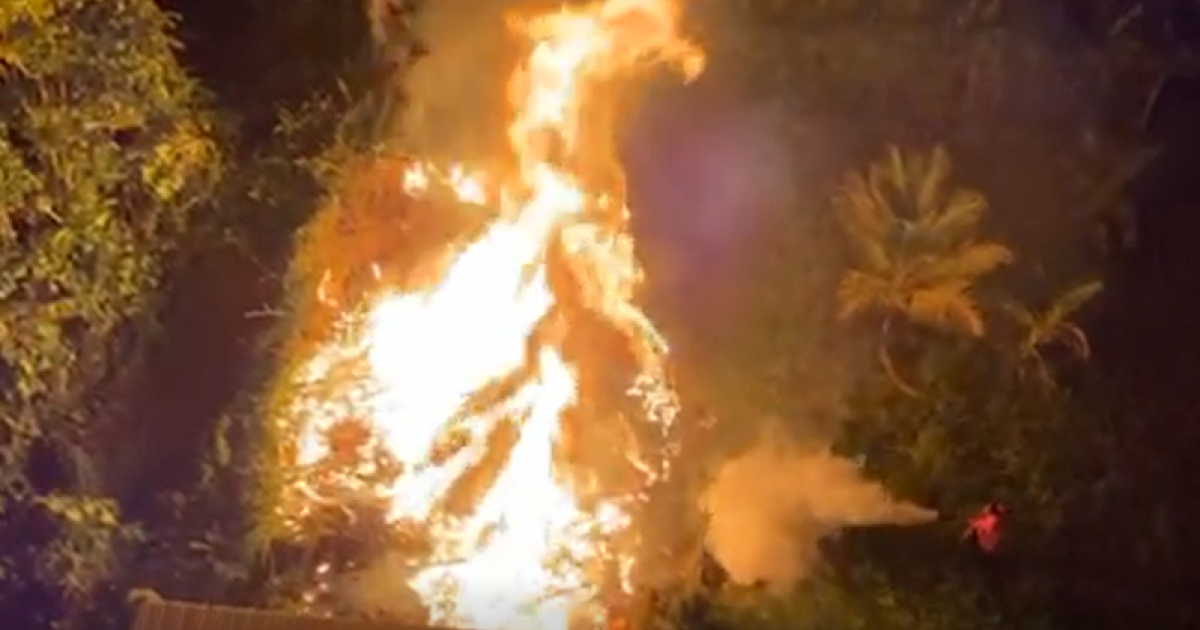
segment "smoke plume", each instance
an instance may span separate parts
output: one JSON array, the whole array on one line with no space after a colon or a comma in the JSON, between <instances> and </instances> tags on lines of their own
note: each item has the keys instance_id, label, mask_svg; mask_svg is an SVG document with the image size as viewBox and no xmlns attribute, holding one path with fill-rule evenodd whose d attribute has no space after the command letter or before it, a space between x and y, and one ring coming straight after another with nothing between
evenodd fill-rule
<instances>
[{"instance_id":1,"label":"smoke plume","mask_svg":"<svg viewBox=\"0 0 1200 630\"><path fill-rule=\"evenodd\" d=\"M422 624L427 618L427 612L417 593L408 586L405 578L411 575L411 566L404 554L387 552L366 566L337 580L334 587L337 600L341 605L366 616Z\"/></svg>"},{"instance_id":2,"label":"smoke plume","mask_svg":"<svg viewBox=\"0 0 1200 630\"><path fill-rule=\"evenodd\" d=\"M508 81L520 53L517 37L504 26L516 10L527 11L537 8L538 4L516 0L440 0L424 4L417 17L416 30L421 40L429 43L427 55L407 71L404 86L407 102L403 110L404 119L399 126L403 131L405 147L414 153L437 162L443 160L477 162L507 154L506 120L511 112L506 98Z\"/></svg>"},{"instance_id":3,"label":"smoke plume","mask_svg":"<svg viewBox=\"0 0 1200 630\"><path fill-rule=\"evenodd\" d=\"M709 517L706 546L736 584L764 583L783 589L806 577L818 558L818 541L844 527L879 525L916 525L930 522L938 516L933 511L891 497L882 485L865 478L854 462L835 456L825 447L803 445L773 433L765 435L746 451L730 459L720 468L700 500Z\"/></svg>"}]
</instances>

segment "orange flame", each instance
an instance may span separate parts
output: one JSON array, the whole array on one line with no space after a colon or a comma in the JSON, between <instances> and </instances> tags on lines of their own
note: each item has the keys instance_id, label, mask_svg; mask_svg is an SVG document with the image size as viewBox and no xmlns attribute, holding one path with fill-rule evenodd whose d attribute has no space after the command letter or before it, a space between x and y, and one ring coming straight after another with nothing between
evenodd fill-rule
<instances>
[{"instance_id":1,"label":"orange flame","mask_svg":"<svg viewBox=\"0 0 1200 630\"><path fill-rule=\"evenodd\" d=\"M564 418L579 401L578 366L562 349L562 337L571 325L572 305L554 279L566 272L580 296L574 300L625 336L639 365L629 393L639 399L647 420L666 433L674 419L678 403L664 373L668 346L632 299L642 275L626 227L627 209L612 196L620 191L584 190L576 164L592 150L583 131L585 88L649 62L671 60L692 77L702 68L701 54L677 35L677 8L668 0L613 0L541 15L518 24L532 46L509 85L514 117L508 132L516 160L515 176L494 188L456 164L445 170L419 164L404 175L405 191L422 195L437 181L451 189L462 202L499 207L497 218L478 239L458 251L431 288L417 292L379 291L361 312L346 314L335 337L307 363L285 425L297 428L294 467L303 472L336 455L335 429L354 417L366 425L362 439L397 463L398 472L380 488L367 463L335 483L386 501L390 523L420 523L430 532L433 550L410 583L431 610L434 622L485 629L565 629L572 619L603 623L602 589L607 581L627 589L634 556L614 538L629 525L628 492L583 505L560 470L568 465L557 446L567 439ZM328 497L314 473L289 491L284 503L286 515L299 519ZM633 461L645 474L638 492L665 469L667 454L657 452L652 461ZM474 499L469 510L452 508L464 493ZM511 385L480 403L481 392L497 391L496 383Z\"/></svg>"}]
</instances>

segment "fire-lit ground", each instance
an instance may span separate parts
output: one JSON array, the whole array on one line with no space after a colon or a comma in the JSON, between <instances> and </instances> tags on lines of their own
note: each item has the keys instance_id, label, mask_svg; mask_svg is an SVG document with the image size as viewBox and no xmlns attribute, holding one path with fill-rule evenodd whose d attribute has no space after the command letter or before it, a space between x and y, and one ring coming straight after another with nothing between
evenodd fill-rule
<instances>
[{"instance_id":1,"label":"fire-lit ground","mask_svg":"<svg viewBox=\"0 0 1200 630\"><path fill-rule=\"evenodd\" d=\"M285 515L296 524L324 505L351 497L383 503L393 527L421 529L428 544L406 579L432 613L432 623L490 630L564 629L571 623L599 626L630 586L639 556L628 528L647 488L669 470L668 440L642 440L638 434L669 435L678 407L666 376L668 345L633 301L642 274L629 235L620 173L610 152L612 130L595 113L607 86L634 69L658 60L673 63L689 77L700 71L702 57L677 34L677 8L667 0L612 0L577 9L565 9L517 21L528 54L514 71L509 85L511 164L504 176L472 175L460 167L415 164L403 175L405 189L418 196L439 187L452 189L460 201L495 211L493 220L474 241L422 269L415 292L380 286L344 310L327 339L294 379L293 395L278 422L295 437L288 456L300 480L284 497ZM608 402L614 373L622 375L615 391L636 403L631 414Z\"/></svg>"}]
</instances>

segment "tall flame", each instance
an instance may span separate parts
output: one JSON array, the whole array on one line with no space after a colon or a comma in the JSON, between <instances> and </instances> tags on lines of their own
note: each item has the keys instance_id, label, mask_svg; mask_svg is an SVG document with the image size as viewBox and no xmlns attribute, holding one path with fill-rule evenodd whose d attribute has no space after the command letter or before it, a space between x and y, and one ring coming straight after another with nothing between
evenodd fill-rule
<instances>
[{"instance_id":1,"label":"tall flame","mask_svg":"<svg viewBox=\"0 0 1200 630\"><path fill-rule=\"evenodd\" d=\"M645 421L668 433L678 405L665 375L667 344L632 300L642 275L627 228L628 212L617 190L588 190L585 164L615 160L595 138L615 131L588 126L587 93L648 61L676 62L690 77L700 71L703 57L677 34L677 8L668 0L612 0L548 13L517 23L531 47L512 77L508 94L515 112L508 132L516 167L497 187L455 165L445 170L418 164L403 176L406 191L421 195L440 179L465 203L497 207L496 217L478 239L458 250L429 288L412 292L380 288L361 308L345 314L332 337L300 371L297 396L283 421L298 433L291 453L302 480L283 497L286 515L296 521L352 488L385 502L389 524L416 524L428 532L431 547L409 583L430 609L434 622L488 630L563 629L573 620L603 623L609 589L627 589L636 556L618 537L629 526L631 507L668 464L666 452L642 457L631 442L623 451L640 474L632 488L609 488L583 499L585 485L571 481L572 413L590 402L580 393L580 362L598 359L565 350L579 313L588 312L624 337L636 363L628 394L638 400ZM345 435L350 424L360 428L349 449L355 472L334 477L319 474L326 462L346 457ZM361 456L365 447L385 453L394 470L390 475Z\"/></svg>"}]
</instances>

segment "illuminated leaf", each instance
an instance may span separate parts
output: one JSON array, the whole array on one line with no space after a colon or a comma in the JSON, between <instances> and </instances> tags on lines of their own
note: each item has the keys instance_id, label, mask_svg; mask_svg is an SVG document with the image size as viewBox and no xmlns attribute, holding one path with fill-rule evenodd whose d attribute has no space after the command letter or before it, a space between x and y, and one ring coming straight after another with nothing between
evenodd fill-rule
<instances>
[{"instance_id":1,"label":"illuminated leaf","mask_svg":"<svg viewBox=\"0 0 1200 630\"><path fill-rule=\"evenodd\" d=\"M972 281L993 272L1000 267L1010 263L1013 259L1012 252L1005 246L995 243L970 243L962 245L957 251L942 256L930 255L922 257L914 263L914 282L922 284L938 284L947 282Z\"/></svg>"},{"instance_id":2,"label":"illuminated leaf","mask_svg":"<svg viewBox=\"0 0 1200 630\"><path fill-rule=\"evenodd\" d=\"M1103 288L1103 283L1097 280L1082 284L1067 291L1052 303L1046 314L1047 319L1056 323L1063 322L1096 297Z\"/></svg>"},{"instance_id":3,"label":"illuminated leaf","mask_svg":"<svg viewBox=\"0 0 1200 630\"><path fill-rule=\"evenodd\" d=\"M925 154L905 151L889 145L882 159L846 176L833 203L854 256L854 267L846 272L838 291L839 315L845 319L871 311L884 311L939 330L981 336L984 328L982 313L969 295L972 284L1012 261L1013 253L1002 244L975 240L975 233L988 205L979 192L954 187L950 180L951 164L948 152L940 146ZM910 220L900 220L906 213L911 214Z\"/></svg>"},{"instance_id":4,"label":"illuminated leaf","mask_svg":"<svg viewBox=\"0 0 1200 630\"><path fill-rule=\"evenodd\" d=\"M916 219L923 222L939 213L941 197L946 191L951 169L949 154L944 147L939 146L932 151L928 159L922 163L922 168L919 172L920 180L915 195ZM950 208L942 214L949 214L955 204L951 203Z\"/></svg>"},{"instance_id":5,"label":"illuminated leaf","mask_svg":"<svg viewBox=\"0 0 1200 630\"><path fill-rule=\"evenodd\" d=\"M855 271L850 271L845 274L839 287L838 298L839 306L839 318L850 318L875 308L888 308L893 298L890 285L886 281L875 276Z\"/></svg>"},{"instance_id":6,"label":"illuminated leaf","mask_svg":"<svg viewBox=\"0 0 1200 630\"><path fill-rule=\"evenodd\" d=\"M917 289L910 294L905 314L914 321L949 332L959 332L974 337L981 337L984 331L984 322L977 305L966 292L966 285L941 285L935 288Z\"/></svg>"}]
</instances>

